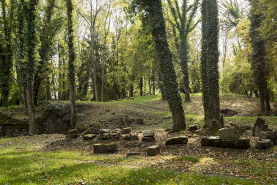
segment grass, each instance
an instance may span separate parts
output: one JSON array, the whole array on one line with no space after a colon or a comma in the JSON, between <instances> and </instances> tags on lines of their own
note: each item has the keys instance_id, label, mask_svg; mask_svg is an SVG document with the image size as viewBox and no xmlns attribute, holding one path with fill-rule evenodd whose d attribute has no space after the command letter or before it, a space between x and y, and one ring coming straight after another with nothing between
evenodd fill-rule
<instances>
[{"instance_id":1,"label":"grass","mask_svg":"<svg viewBox=\"0 0 277 185\"><path fill-rule=\"evenodd\" d=\"M176 157L172 159L175 161L185 161L183 160L188 161L195 163L200 162L200 159L196 157L190 156L182 156L180 157Z\"/></svg>"},{"instance_id":2,"label":"grass","mask_svg":"<svg viewBox=\"0 0 277 185\"><path fill-rule=\"evenodd\" d=\"M95 155L88 152L66 151L61 150L57 151L44 151L40 149L46 144L42 141L49 136L46 135L39 139L35 136L31 137L23 137L4 139L0 139L0 184L10 185L17 184L76 184L82 182L88 184L159 184L197 184L263 184L253 180L243 179L242 178L200 174L194 173L188 173L169 168L161 169L151 167L150 161L159 160L159 159L139 156L135 157L128 157L117 154L107 155ZM264 162L242 158L229 161L219 161L215 158L188 156L181 156L168 159L171 162L188 164L195 168L201 167L206 168L210 165L227 164L231 164L240 168L247 174L253 174L260 177L268 177L276 167L275 161ZM112 104L118 107L125 106L129 103L143 105L147 105L160 99L161 95L148 95L150 96L137 97L131 100L125 100L109 102L77 102L77 104L91 103L94 104ZM158 127L167 127L172 125L172 114L168 111L160 111L152 108L152 111L148 111L151 115L165 118L163 122ZM256 117L225 117L225 123L235 123L243 125L253 125L255 121ZM203 115L193 115L187 112L186 117L186 122L188 126L195 124L200 127L203 122ZM264 117L270 126L277 126L277 117ZM233 94L224 94L220 96L230 99L237 98ZM272 184L277 184L273 177L268 181ZM191 94L192 97L201 97L201 94ZM69 102L60 102L64 104ZM263 182L267 182L266 178ZM160 159L162 161L167 159Z\"/></svg>"},{"instance_id":3,"label":"grass","mask_svg":"<svg viewBox=\"0 0 277 185\"><path fill-rule=\"evenodd\" d=\"M147 167L136 167L132 168L121 165L111 166L83 160L86 159L95 159L95 155L87 158L77 157L81 154L73 154L70 152L61 151L59 152L16 152L2 153L0 156L0 184L72 184L70 183L76 184L80 182L91 184L203 184L201 183L218 184L224 183L233 184L253 184L253 181L249 181L238 178L233 178L183 173L165 169L160 170ZM187 158L184 160L189 160L196 161L193 158Z\"/></svg>"},{"instance_id":4,"label":"grass","mask_svg":"<svg viewBox=\"0 0 277 185\"><path fill-rule=\"evenodd\" d=\"M220 176L204 175L193 173L184 173L180 171L175 171L171 169L158 169L150 167L150 165L136 165L139 163L147 163L150 159L146 157L126 157L118 154L106 155L95 155L88 152L64 151L45 151L37 150L43 146L41 141L47 137L47 135L41 136L33 136L32 140L27 137L27 139L23 137L6 139L0 139L0 184L10 185L33 184L76 184L82 182L88 184L148 184L201 184L205 183L212 184L253 184L255 181L249 181L245 179L224 177ZM192 156L176 157L175 161L186 161L194 163L201 163L201 159ZM42 136L41 140L37 139Z\"/></svg>"}]
</instances>

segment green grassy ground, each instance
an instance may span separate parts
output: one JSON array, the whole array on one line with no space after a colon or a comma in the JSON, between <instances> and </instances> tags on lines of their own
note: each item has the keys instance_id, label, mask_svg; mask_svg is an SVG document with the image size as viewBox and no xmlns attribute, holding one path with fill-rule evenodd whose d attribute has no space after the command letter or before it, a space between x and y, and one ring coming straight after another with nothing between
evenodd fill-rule
<instances>
[{"instance_id":1,"label":"green grassy ground","mask_svg":"<svg viewBox=\"0 0 277 185\"><path fill-rule=\"evenodd\" d=\"M269 151L265 151L264 155L269 156L269 160L263 158L263 153L252 149L238 153L234 150L207 149L197 146L191 149L201 149L201 152L193 151L189 154L182 155L177 147L170 150L168 159L166 153L162 156L154 157L138 156L140 157L126 157L126 153L121 153L110 155L96 155L91 153L91 151L80 151L76 150L72 151L59 150L53 151L45 151L43 147L58 139L61 136L43 135L42 136L24 137L5 139L0 139L0 184L68 184L76 184L80 183L89 184L176 184L262 184L277 184L275 177L277 169L276 160L276 147ZM168 128L172 126L172 117L168 109L166 102L159 101L161 95L152 95L150 96L138 97L132 100L125 100L101 103L89 102L77 102L77 104L89 104L103 107L104 117L107 117L106 110L109 109L109 112L118 114L127 110L140 113L139 116L145 118L150 117L146 121L152 123L150 118L160 120L156 128ZM192 94L192 103L185 103L186 122L188 126L195 124L201 127L203 120L203 116L199 110L201 103L201 94ZM225 117L225 123L235 123L239 125L253 125L256 117L245 116ZM224 99L227 107L231 104L235 107L239 107L238 102L246 101L245 97L231 94L225 94L220 97ZM264 117L271 128L277 128L277 117L272 116ZM88 109L86 114L79 116L83 116L81 120L94 118L95 115L90 116L92 110ZM153 125L147 124L145 129L152 129ZM186 148L180 150L189 150L191 146L189 144ZM162 161L163 168L156 164ZM236 177L236 174L241 174L244 178ZM151 165L152 161L156 166ZM90 108L95 111L95 107ZM205 174L211 172L211 175ZM260 155L255 158L256 154ZM251 107L251 105L244 104Z\"/></svg>"},{"instance_id":2,"label":"green grassy ground","mask_svg":"<svg viewBox=\"0 0 277 185\"><path fill-rule=\"evenodd\" d=\"M157 169L149 167L129 166L130 162L141 159L123 157L119 155L94 155L87 153L64 151L53 151L51 152L35 151L40 147L34 143L27 144L25 149L20 148L20 152L17 143L17 138L14 139L4 139L0 140L1 145L0 158L0 184L10 185L19 184L77 184L81 182L88 184L172 184L202 184L206 183L211 184L254 184L253 180L248 181L240 178L233 178L209 175L201 175L194 173L187 173L164 169ZM186 160L197 162L197 158L187 157ZM3 145L8 143L13 145L3 147ZM184 160L181 158L177 160Z\"/></svg>"}]
</instances>

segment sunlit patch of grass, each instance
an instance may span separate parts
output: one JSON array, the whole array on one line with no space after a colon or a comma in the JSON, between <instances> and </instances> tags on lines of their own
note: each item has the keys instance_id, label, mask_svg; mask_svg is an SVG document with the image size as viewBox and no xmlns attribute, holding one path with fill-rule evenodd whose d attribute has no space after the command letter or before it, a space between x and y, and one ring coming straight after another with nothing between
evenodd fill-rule
<instances>
[{"instance_id":1,"label":"sunlit patch of grass","mask_svg":"<svg viewBox=\"0 0 277 185\"><path fill-rule=\"evenodd\" d=\"M257 161L253 160L238 159L234 161L234 164L248 166L254 166L258 164Z\"/></svg>"},{"instance_id":2,"label":"sunlit patch of grass","mask_svg":"<svg viewBox=\"0 0 277 185\"><path fill-rule=\"evenodd\" d=\"M30 153L26 153L14 152L16 153L11 153L4 156L0 156L0 184L76 184L81 182L91 184L167 184L202 184L204 179L212 184L217 184L220 182L228 182L228 184L245 183L248 181L237 178L228 178L193 174L189 174L178 172L168 169L156 169L149 167L137 166L134 168L128 166L120 165L112 166L90 162L85 162L74 159L62 159L56 151L54 154L58 154L56 159L55 155L48 155L48 157L43 157L43 155L38 155ZM69 154L64 154L68 157Z\"/></svg>"},{"instance_id":3,"label":"sunlit patch of grass","mask_svg":"<svg viewBox=\"0 0 277 185\"><path fill-rule=\"evenodd\" d=\"M200 162L200 159L196 157L190 156L182 156L180 157L176 157L172 159L175 161L185 161L183 160L188 161L195 163Z\"/></svg>"},{"instance_id":4,"label":"sunlit patch of grass","mask_svg":"<svg viewBox=\"0 0 277 185\"><path fill-rule=\"evenodd\" d=\"M205 157L203 159L202 157L199 161L199 165L207 165L216 164L217 163L213 158Z\"/></svg>"}]
</instances>

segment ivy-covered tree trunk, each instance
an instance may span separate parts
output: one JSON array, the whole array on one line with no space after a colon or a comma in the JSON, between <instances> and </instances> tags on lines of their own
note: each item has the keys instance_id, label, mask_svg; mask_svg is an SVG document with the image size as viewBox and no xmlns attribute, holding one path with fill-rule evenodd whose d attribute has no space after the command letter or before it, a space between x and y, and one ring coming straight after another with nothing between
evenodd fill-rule
<instances>
[{"instance_id":1,"label":"ivy-covered tree trunk","mask_svg":"<svg viewBox=\"0 0 277 185\"><path fill-rule=\"evenodd\" d=\"M71 110L71 126L74 127L76 122L76 118L75 101L75 55L74 44L73 25L73 5L72 0L66 0L67 7L68 29L68 41L69 63L68 61L69 67L69 73L70 91Z\"/></svg>"},{"instance_id":2,"label":"ivy-covered tree trunk","mask_svg":"<svg viewBox=\"0 0 277 185\"><path fill-rule=\"evenodd\" d=\"M38 68L35 74L34 97L34 102L37 107L38 101L39 92L41 85L41 84L44 78L45 72L47 72L47 62L49 58L49 53L51 46L53 35L54 37L53 32L51 27L51 23L55 1L56 0L49 0L48 3L45 14L45 19L43 25L42 32L40 37L41 41L41 46L39 54L40 54L41 59L39 62ZM46 77L47 83L47 100L51 100L49 81L48 77L47 79Z\"/></svg>"},{"instance_id":3,"label":"ivy-covered tree trunk","mask_svg":"<svg viewBox=\"0 0 277 185\"><path fill-rule=\"evenodd\" d=\"M260 98L260 109L263 114L266 111L270 111L269 93L268 90L266 72L266 58L265 60L266 55L265 42L261 36L260 29L263 18L259 8L259 4L258 0L250 0L251 6L252 6L250 14L251 25L250 26L250 33L252 49L252 53L251 66L253 73L253 77L256 84L258 86Z\"/></svg>"},{"instance_id":4,"label":"ivy-covered tree trunk","mask_svg":"<svg viewBox=\"0 0 277 185\"><path fill-rule=\"evenodd\" d=\"M29 134L34 134L37 132L37 128L35 120L34 95L33 97L34 83L34 77L36 68L36 64L38 60L37 56L38 50L37 52L38 46L38 39L36 31L36 18L37 14L36 12L38 4L38 0L29 0L28 4L23 0L22 1L25 15L26 19L26 27L27 25L26 34L26 59L27 63L26 67L26 71L24 71L26 74L26 81L27 85L26 90L26 96L28 113L29 123Z\"/></svg>"},{"instance_id":5,"label":"ivy-covered tree trunk","mask_svg":"<svg viewBox=\"0 0 277 185\"><path fill-rule=\"evenodd\" d=\"M3 80L2 87L2 97L3 105L4 107L8 107L9 99L9 95L11 87L12 79L12 71L13 63L12 59L13 55L12 44L12 32L13 26L14 4L14 0L11 0L9 5L11 9L7 12L6 6L8 5L5 0L1 0L2 8L2 15L4 31L4 43L3 48L5 53L3 58L2 65L2 82Z\"/></svg>"},{"instance_id":6,"label":"ivy-covered tree trunk","mask_svg":"<svg viewBox=\"0 0 277 185\"><path fill-rule=\"evenodd\" d=\"M17 43L16 48L19 54L15 55L16 63L15 65L16 69L17 85L18 83L19 92L20 96L21 104L25 106L26 112L28 115L28 110L26 100L26 86L27 88L26 79L26 74L24 71L24 54L25 46L24 27L24 19L25 19L23 15L24 15L24 11L22 2L18 2L17 6L16 17L16 36L17 40L16 41Z\"/></svg>"},{"instance_id":7,"label":"ivy-covered tree trunk","mask_svg":"<svg viewBox=\"0 0 277 185\"><path fill-rule=\"evenodd\" d=\"M223 121L221 118L220 113L219 90L219 79L218 64L219 60L218 41L219 30L218 19L218 11L217 0L203 0L202 5L202 45L201 68L202 81L203 93L203 102L205 119L204 128L209 134L213 134L217 133L219 129L223 127Z\"/></svg>"},{"instance_id":8,"label":"ivy-covered tree trunk","mask_svg":"<svg viewBox=\"0 0 277 185\"><path fill-rule=\"evenodd\" d=\"M178 91L178 87L176 75L174 67L172 61L172 55L169 49L168 40L167 42L165 23L162 8L162 4L161 0L154 0L148 1L142 1L145 3L146 11L149 11L151 29L152 35L155 43L155 47L160 63L160 68L162 76L164 86L165 86L166 93L170 109L172 113L173 117L173 131L178 131L182 130L186 128L184 112L180 95Z\"/></svg>"}]
</instances>

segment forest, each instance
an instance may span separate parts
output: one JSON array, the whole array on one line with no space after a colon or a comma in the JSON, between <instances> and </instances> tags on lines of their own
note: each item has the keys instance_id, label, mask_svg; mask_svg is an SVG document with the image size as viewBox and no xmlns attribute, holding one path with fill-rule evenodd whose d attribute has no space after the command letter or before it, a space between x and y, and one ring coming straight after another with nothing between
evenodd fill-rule
<instances>
[{"instance_id":1,"label":"forest","mask_svg":"<svg viewBox=\"0 0 277 185\"><path fill-rule=\"evenodd\" d=\"M277 13L277 0L0 0L0 184L205 184L277 184Z\"/></svg>"}]
</instances>

